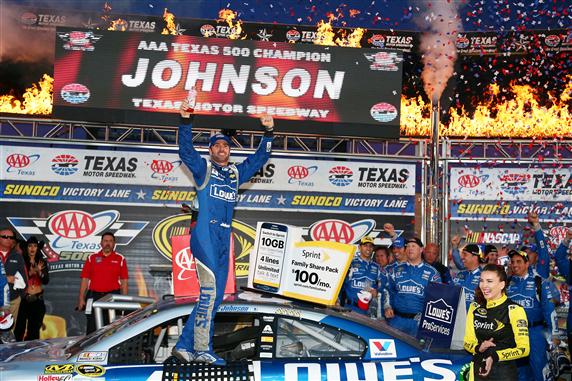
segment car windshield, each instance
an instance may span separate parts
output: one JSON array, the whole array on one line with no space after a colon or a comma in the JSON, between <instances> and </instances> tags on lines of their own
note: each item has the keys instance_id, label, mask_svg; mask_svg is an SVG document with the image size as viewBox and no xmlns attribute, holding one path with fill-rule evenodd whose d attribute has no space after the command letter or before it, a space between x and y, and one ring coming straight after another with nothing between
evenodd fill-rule
<instances>
[{"instance_id":1,"label":"car windshield","mask_svg":"<svg viewBox=\"0 0 572 381\"><path fill-rule=\"evenodd\" d=\"M152 304L142 309L136 310L129 314L85 336L65 349L69 357L73 356L83 349L100 341L122 330L130 327L142 320L158 312L156 304Z\"/></svg>"}]
</instances>

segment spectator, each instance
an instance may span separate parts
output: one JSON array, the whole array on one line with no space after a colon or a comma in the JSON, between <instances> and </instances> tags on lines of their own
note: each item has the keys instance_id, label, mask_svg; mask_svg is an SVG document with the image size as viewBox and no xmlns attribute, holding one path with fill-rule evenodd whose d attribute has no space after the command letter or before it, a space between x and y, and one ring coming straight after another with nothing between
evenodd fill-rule
<instances>
[{"instance_id":1,"label":"spectator","mask_svg":"<svg viewBox=\"0 0 572 381\"><path fill-rule=\"evenodd\" d=\"M389 250L387 247L383 246L376 246L374 250L374 259L377 264L383 269L389 264L390 255Z\"/></svg>"},{"instance_id":2,"label":"spectator","mask_svg":"<svg viewBox=\"0 0 572 381\"><path fill-rule=\"evenodd\" d=\"M522 307L508 299L506 294L507 282L507 275L502 266L487 264L482 271L478 289L475 294L475 301L471 305L467 316L464 343L465 349L473 355L470 371L472 375L471 380L517 380L518 376L516 360L528 356L530 349L526 313Z\"/></svg>"},{"instance_id":3,"label":"spectator","mask_svg":"<svg viewBox=\"0 0 572 381\"><path fill-rule=\"evenodd\" d=\"M499 254L498 250L495 245L491 244L485 244L484 249L485 263L499 264Z\"/></svg>"},{"instance_id":4,"label":"spectator","mask_svg":"<svg viewBox=\"0 0 572 381\"><path fill-rule=\"evenodd\" d=\"M20 306L27 284L25 265L23 257L15 251L16 240L16 236L13 230L9 228L0 228L0 253L9 286L10 313L12 314L14 321L17 321Z\"/></svg>"},{"instance_id":5,"label":"spectator","mask_svg":"<svg viewBox=\"0 0 572 381\"><path fill-rule=\"evenodd\" d=\"M480 264L484 261L483 253L479 245L475 244L467 244L462 250L461 256L465 270L460 271L453 280L453 284L463 287L465 297L467 312L470 306L470 305L475 299L475 292L478 287L481 274Z\"/></svg>"},{"instance_id":6,"label":"spectator","mask_svg":"<svg viewBox=\"0 0 572 381\"><path fill-rule=\"evenodd\" d=\"M42 256L41 250L44 245L44 241L38 241L37 238L32 236L21 245L25 264L28 276L28 286L25 294L21 302L19 313L14 333L17 341L25 340L32 340L39 339L39 335L46 309L44 301L44 285L48 284L49 280L49 274L47 261Z\"/></svg>"},{"instance_id":7,"label":"spectator","mask_svg":"<svg viewBox=\"0 0 572 381\"><path fill-rule=\"evenodd\" d=\"M548 328L551 336L557 333L557 326L555 309L551 299L553 298L551 288L548 282L538 275L530 276L529 271L529 261L527 253L523 251L510 250L509 253L512 275L509 279L507 295L510 299L524 308L528 321L530 345L535 351L531 351L529 359L518 360L519 381L525 381L531 379L538 381L544 381L543 370L548 360L547 356L548 346L544 334L544 326ZM532 369L532 378L528 377L530 373Z\"/></svg>"},{"instance_id":8,"label":"spectator","mask_svg":"<svg viewBox=\"0 0 572 381\"><path fill-rule=\"evenodd\" d=\"M128 273L127 264L124 256L115 251L115 236L110 232L104 232L101 238L101 250L89 256L85 262L81 274L81 283L77 306L77 310L85 310L87 322L86 323L86 335L96 330L95 319L92 312L92 303L109 293L126 295L128 292ZM104 314L104 324L109 324L107 314Z\"/></svg>"},{"instance_id":9,"label":"spectator","mask_svg":"<svg viewBox=\"0 0 572 381\"><path fill-rule=\"evenodd\" d=\"M555 253L555 257L558 269L560 274L565 277L569 287L569 295L572 300L572 261L569 256L569 250L572 239L572 228L568 228L565 236L558 247ZM569 306L567 318L567 328L568 348L572 353L572 307Z\"/></svg>"},{"instance_id":10,"label":"spectator","mask_svg":"<svg viewBox=\"0 0 572 381\"><path fill-rule=\"evenodd\" d=\"M414 336L416 335L425 297L425 288L429 282L440 282L440 276L436 269L424 262L422 258L423 243L419 238L415 237L406 240L406 250L407 262L398 264L389 278L389 291L391 302L391 306L386 307L384 316L388 319L391 326Z\"/></svg>"},{"instance_id":11,"label":"spectator","mask_svg":"<svg viewBox=\"0 0 572 381\"><path fill-rule=\"evenodd\" d=\"M446 284L451 284L452 280L450 271L448 267L443 265L439 260L439 246L434 243L428 243L423 251L423 258L425 262L432 266L439 272L441 279L441 283Z\"/></svg>"},{"instance_id":12,"label":"spectator","mask_svg":"<svg viewBox=\"0 0 572 381\"><path fill-rule=\"evenodd\" d=\"M383 294L387 284L387 276L380 266L372 260L373 244L373 239L369 237L365 237L360 240L359 250L352 261L343 285L344 293L346 298L347 304L352 310L362 314L367 314L370 300L377 299L378 293Z\"/></svg>"}]
</instances>

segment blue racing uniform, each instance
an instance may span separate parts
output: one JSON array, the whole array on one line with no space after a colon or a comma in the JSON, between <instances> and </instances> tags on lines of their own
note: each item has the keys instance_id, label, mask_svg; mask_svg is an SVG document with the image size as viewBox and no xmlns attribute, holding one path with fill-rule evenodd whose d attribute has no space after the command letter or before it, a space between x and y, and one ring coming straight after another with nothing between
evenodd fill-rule
<instances>
[{"instance_id":1,"label":"blue racing uniform","mask_svg":"<svg viewBox=\"0 0 572 381\"><path fill-rule=\"evenodd\" d=\"M358 293L365 289L373 288L383 295L387 287L387 276L384 270L373 260L368 261L361 258L360 253L357 253L351 263L346 277L344 281L343 288L348 304L351 309L362 314L369 312L358 307ZM383 308L384 301L382 297L381 305L377 308Z\"/></svg>"},{"instance_id":2,"label":"blue racing uniform","mask_svg":"<svg viewBox=\"0 0 572 381\"><path fill-rule=\"evenodd\" d=\"M561 243L554 254L556 261L557 266L561 275L565 277L569 287L569 295L572 295L572 270L571 261L568 257L568 252L569 248L568 246L569 242L561 242ZM572 344L572 308L569 308L567 318L567 333L569 344Z\"/></svg>"},{"instance_id":3,"label":"blue racing uniform","mask_svg":"<svg viewBox=\"0 0 572 381\"><path fill-rule=\"evenodd\" d=\"M388 321L391 326L415 336L418 329L418 325L424 302L425 292L425 288L429 282L440 282L441 277L437 270L423 261L417 265L412 265L408 263L402 263L396 266L393 273L389 278L389 293L395 316Z\"/></svg>"},{"instance_id":4,"label":"blue racing uniform","mask_svg":"<svg viewBox=\"0 0 572 381\"><path fill-rule=\"evenodd\" d=\"M529 331L530 347L534 349L530 351L529 359L519 360L518 367L519 381L531 380L540 381L544 380L543 374L543 370L547 363L547 358L548 344L544 336L544 329L546 325L553 335L556 328L556 316L554 306L552 302L552 292L548 281L544 280L539 276L531 276L527 274L523 277L511 276L507 291L507 295L510 299L524 308L527 316Z\"/></svg>"},{"instance_id":5,"label":"blue racing uniform","mask_svg":"<svg viewBox=\"0 0 572 381\"><path fill-rule=\"evenodd\" d=\"M533 268L543 279L547 279L550 274L550 258L547 245L544 234L541 228L537 230L536 229L534 235L537 245L537 249L536 251L538 255L537 263L533 266L530 266L529 269L533 267Z\"/></svg>"},{"instance_id":6,"label":"blue racing uniform","mask_svg":"<svg viewBox=\"0 0 572 381\"><path fill-rule=\"evenodd\" d=\"M477 268L471 271L467 270L463 270L458 273L453 280L453 284L459 286L463 287L465 295L466 307L466 311L468 311L470 305L475 299L475 291L479 284L481 272L481 268L477 266Z\"/></svg>"},{"instance_id":7,"label":"blue racing uniform","mask_svg":"<svg viewBox=\"0 0 572 381\"><path fill-rule=\"evenodd\" d=\"M183 162L190 170L194 178L199 204L199 212L197 222L192 231L190 246L195 260L200 286L200 296L183 330L176 347L190 352L201 351L212 351L213 319L219 305L223 299L228 273L232 217L237 198L239 186L250 179L264 164L270 158L272 139L271 135L263 137L257 151L240 164L231 164L223 167L202 157L195 149L192 143L191 123L179 125L179 155Z\"/></svg>"},{"instance_id":8,"label":"blue racing uniform","mask_svg":"<svg viewBox=\"0 0 572 381\"><path fill-rule=\"evenodd\" d=\"M9 285L7 281L6 274L2 260L0 260L0 307L8 307L10 304L9 289Z\"/></svg>"}]
</instances>

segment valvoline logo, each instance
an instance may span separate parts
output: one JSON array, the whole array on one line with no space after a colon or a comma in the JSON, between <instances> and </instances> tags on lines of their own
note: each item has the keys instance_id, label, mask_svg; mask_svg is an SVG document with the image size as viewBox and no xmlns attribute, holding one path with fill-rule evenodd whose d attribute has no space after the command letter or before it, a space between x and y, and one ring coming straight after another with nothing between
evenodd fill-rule
<instances>
[{"instance_id":1,"label":"valvoline logo","mask_svg":"<svg viewBox=\"0 0 572 381\"><path fill-rule=\"evenodd\" d=\"M6 172L10 173L11 172L15 172L21 169L28 167L39 159L40 155L36 154L32 155L18 154L10 154L6 159L6 163L8 166Z\"/></svg>"},{"instance_id":2,"label":"valvoline logo","mask_svg":"<svg viewBox=\"0 0 572 381\"><path fill-rule=\"evenodd\" d=\"M49 225L50 231L61 237L72 239L77 239L86 237L90 235L95 231L96 223L93 217L89 214L85 212L77 210L70 210L55 214L50 218Z\"/></svg>"},{"instance_id":3,"label":"valvoline logo","mask_svg":"<svg viewBox=\"0 0 572 381\"><path fill-rule=\"evenodd\" d=\"M371 219L368 219L357 221L352 224L342 220L334 219L327 219L318 221L311 225L309 229L309 234L312 240L317 241L332 241L349 244L355 243L372 231L375 226L375 221Z\"/></svg>"}]
</instances>

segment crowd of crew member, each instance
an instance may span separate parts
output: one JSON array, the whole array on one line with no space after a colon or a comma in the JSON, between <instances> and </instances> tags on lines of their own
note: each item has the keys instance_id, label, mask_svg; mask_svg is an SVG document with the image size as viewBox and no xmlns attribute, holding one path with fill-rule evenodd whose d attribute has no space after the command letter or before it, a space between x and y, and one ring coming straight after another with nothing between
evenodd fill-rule
<instances>
[{"instance_id":1,"label":"crowd of crew member","mask_svg":"<svg viewBox=\"0 0 572 381\"><path fill-rule=\"evenodd\" d=\"M383 230L391 239L391 246L375 246L372 237L361 238L357 252L350 266L340 294L340 304L375 319L386 320L389 325L415 336L423 309L426 287L431 282L455 285L463 288L468 313L465 348L483 362L481 368L475 372L476 379L483 375L487 364L483 357L485 352L490 354L495 345L484 345L476 338L480 334L469 326L475 320L474 311L479 308L491 308L490 289L484 282L495 282L502 285L496 298L504 303L503 296L509 302L521 307L526 318L530 347L535 348L528 357L515 360L519 380L547 380L549 351L561 347L572 347L572 308L569 309L567 324L567 345L558 339L558 321L554 310L560 303L560 293L550 278L551 255L537 214L531 211L527 217L536 242L513 248L468 243L461 248L461 237L452 236L448 267L439 261L439 246L435 243L424 244L418 237L405 238L398 235L391 223L384 224ZM12 228L0 228L0 291L0 313L10 312L13 322L10 339L19 341L38 339L46 309L44 302L44 287L49 281L49 266L41 251L44 243L31 236L27 241L19 241ZM107 231L101 237L101 250L89 256L81 272L81 285L76 309L86 311L87 322L86 333L94 331L96 326L90 312L93 301L109 293L127 294L128 274L125 257L115 251L115 236ZM569 249L572 238L572 229L568 229L565 236L553 254L558 269L572 290L572 270ZM480 344L477 348L470 343L473 339ZM485 358L499 360L497 354ZM516 335L511 342L519 344ZM509 258L504 265L499 262L503 259ZM505 367L495 371L503 374Z\"/></svg>"},{"instance_id":2,"label":"crowd of crew member","mask_svg":"<svg viewBox=\"0 0 572 381\"><path fill-rule=\"evenodd\" d=\"M439 246L435 243L424 244L418 237L399 237L391 223L384 224L385 235L391 237L391 246L375 246L372 237L365 237L360 241L356 255L350 265L339 299L341 305L376 319L384 320L391 326L415 336L423 310L426 288L430 281L459 286L463 289L468 320L477 308L490 306L491 302L482 291L485 286L482 273L487 269L487 278L494 278L503 285L497 298L504 303L503 294L510 303L521 306L527 322L527 334L532 350L525 358L513 359L519 380L546 380L558 370L551 369L549 362L550 354L563 353L572 346L572 308L569 308L566 330L568 340L560 340L558 321L555 310L561 303L559 291L550 277L550 260L554 258L560 275L565 278L572 291L572 268L568 253L572 236L572 229L568 229L566 234L552 256L536 213L530 212L527 217L530 229L534 236L534 242L512 248L470 243L462 246L460 236L452 236L448 267L439 262ZM511 369L502 367L493 374L509 374ZM485 377L483 373L475 372L476 378ZM477 350L476 356L481 360L484 355ZM513 327L516 336L522 327ZM475 347L465 348L475 355ZM466 334L474 331L467 325ZM503 273L507 280L501 281ZM483 351L491 352L487 346Z\"/></svg>"}]
</instances>

